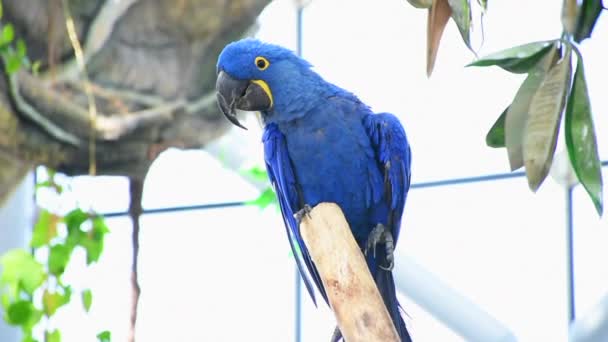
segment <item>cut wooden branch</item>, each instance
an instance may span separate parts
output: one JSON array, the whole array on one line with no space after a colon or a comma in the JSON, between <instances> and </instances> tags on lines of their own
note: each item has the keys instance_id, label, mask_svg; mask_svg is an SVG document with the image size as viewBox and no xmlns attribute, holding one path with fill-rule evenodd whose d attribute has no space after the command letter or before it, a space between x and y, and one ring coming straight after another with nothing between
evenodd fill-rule
<instances>
[{"instance_id":1,"label":"cut wooden branch","mask_svg":"<svg viewBox=\"0 0 608 342\"><path fill-rule=\"evenodd\" d=\"M342 212L335 203L321 203L311 210L310 215L305 215L300 226L300 232L320 276L339 327L346 342L398 342L399 338L393 323L375 283L370 273L364 257L354 238Z\"/></svg>"}]
</instances>

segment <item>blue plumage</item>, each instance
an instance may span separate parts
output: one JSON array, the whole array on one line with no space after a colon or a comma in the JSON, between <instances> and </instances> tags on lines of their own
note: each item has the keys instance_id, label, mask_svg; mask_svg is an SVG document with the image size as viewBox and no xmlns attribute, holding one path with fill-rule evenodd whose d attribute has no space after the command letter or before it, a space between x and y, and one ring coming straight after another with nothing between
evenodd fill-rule
<instances>
[{"instance_id":1,"label":"blue plumage","mask_svg":"<svg viewBox=\"0 0 608 342\"><path fill-rule=\"evenodd\" d=\"M293 215L307 204L313 206L321 202L335 202L341 207L359 245L364 248L373 229L379 224L387 226L396 243L399 233L403 209L410 182L411 153L404 130L397 118L389 113L375 114L353 94L325 81L310 68L310 64L284 48L251 39L246 39L228 45L220 55L218 63L218 84L220 107L231 121L237 120L228 113L234 108L260 109L265 126L263 139L265 160L270 180L275 188L294 254L297 244L302 253L297 261L306 286L314 301L313 282L327 302L323 287L313 263L302 240ZM400 314L391 270L386 269L387 257L384 248L378 248L375 256L370 253L367 257L368 264L402 340L409 342L410 338ZM225 96L220 79L228 76L231 82L252 81ZM261 57L266 62L258 63Z\"/></svg>"}]
</instances>

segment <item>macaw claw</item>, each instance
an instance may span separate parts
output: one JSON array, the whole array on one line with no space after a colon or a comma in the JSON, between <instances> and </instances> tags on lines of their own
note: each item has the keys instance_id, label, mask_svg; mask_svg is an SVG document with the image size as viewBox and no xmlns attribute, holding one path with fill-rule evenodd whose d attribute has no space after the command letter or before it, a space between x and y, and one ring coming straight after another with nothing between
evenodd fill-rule
<instances>
[{"instance_id":1,"label":"macaw claw","mask_svg":"<svg viewBox=\"0 0 608 342\"><path fill-rule=\"evenodd\" d=\"M376 256L376 246L381 243L384 243L385 247L386 256L386 260L389 264L386 266L379 265L380 268L386 271L391 271L394 266L394 239L390 230L384 225L379 223L370 233L367 240L365 251L365 255L368 255L369 251L371 250L374 257Z\"/></svg>"},{"instance_id":2,"label":"macaw claw","mask_svg":"<svg viewBox=\"0 0 608 342\"><path fill-rule=\"evenodd\" d=\"M296 220L299 223L297 224L301 223L302 220L304 216L308 216L306 217L311 218L310 213L312 210L312 209L309 204L305 204L302 209L298 211L293 215Z\"/></svg>"}]
</instances>

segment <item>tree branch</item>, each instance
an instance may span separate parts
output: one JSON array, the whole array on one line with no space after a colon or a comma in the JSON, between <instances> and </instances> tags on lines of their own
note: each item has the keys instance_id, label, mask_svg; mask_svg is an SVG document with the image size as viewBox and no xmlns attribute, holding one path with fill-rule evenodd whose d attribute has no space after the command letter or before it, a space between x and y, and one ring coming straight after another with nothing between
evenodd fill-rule
<instances>
[{"instance_id":1,"label":"tree branch","mask_svg":"<svg viewBox=\"0 0 608 342\"><path fill-rule=\"evenodd\" d=\"M83 57L85 64L98 52L108 40L117 22L126 12L131 6L139 0L125 0L115 1L107 0L92 21L89 27L88 34L84 40ZM74 56L67 62L61 66L58 74L56 70L50 69L41 77L45 80L59 81L72 80L77 78L79 71L77 60Z\"/></svg>"},{"instance_id":2,"label":"tree branch","mask_svg":"<svg viewBox=\"0 0 608 342\"><path fill-rule=\"evenodd\" d=\"M305 215L300 226L300 232L320 276L339 327L346 342L398 342L399 338L392 321L359 247L355 240L340 208L335 203L321 203L311 210L310 215Z\"/></svg>"}]
</instances>

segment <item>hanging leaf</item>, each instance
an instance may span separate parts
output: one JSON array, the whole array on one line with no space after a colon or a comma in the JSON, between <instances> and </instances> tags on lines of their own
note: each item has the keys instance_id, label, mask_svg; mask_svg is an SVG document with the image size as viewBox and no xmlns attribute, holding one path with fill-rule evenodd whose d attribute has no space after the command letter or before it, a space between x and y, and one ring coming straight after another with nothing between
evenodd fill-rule
<instances>
[{"instance_id":1,"label":"hanging leaf","mask_svg":"<svg viewBox=\"0 0 608 342\"><path fill-rule=\"evenodd\" d=\"M487 9L487 0L477 0L477 1L484 11L488 10Z\"/></svg>"},{"instance_id":2,"label":"hanging leaf","mask_svg":"<svg viewBox=\"0 0 608 342\"><path fill-rule=\"evenodd\" d=\"M602 5L601 0L583 0L579 10L579 14L574 35L574 40L578 43L587 38L591 36L592 31L602 10Z\"/></svg>"},{"instance_id":3,"label":"hanging leaf","mask_svg":"<svg viewBox=\"0 0 608 342\"><path fill-rule=\"evenodd\" d=\"M471 8L469 0L448 0L449 5L452 11L451 17L456 23L461 35L463 40L468 48L472 50L471 46L470 37L471 18L472 18Z\"/></svg>"},{"instance_id":4,"label":"hanging leaf","mask_svg":"<svg viewBox=\"0 0 608 342\"><path fill-rule=\"evenodd\" d=\"M556 41L539 41L514 47L494 53L470 63L466 66L498 66L512 73L527 73L549 52L554 45Z\"/></svg>"},{"instance_id":5,"label":"hanging leaf","mask_svg":"<svg viewBox=\"0 0 608 342\"><path fill-rule=\"evenodd\" d=\"M430 77L433 71L442 35L452 12L447 0L434 0L432 5L428 12L427 25L427 77Z\"/></svg>"},{"instance_id":6,"label":"hanging leaf","mask_svg":"<svg viewBox=\"0 0 608 342\"><path fill-rule=\"evenodd\" d=\"M556 143L559 126L571 75L571 48L567 45L565 55L557 64L550 69L531 101L528 118L524 134L523 149L524 163L530 189L536 191L547 176L551 165Z\"/></svg>"},{"instance_id":7,"label":"hanging leaf","mask_svg":"<svg viewBox=\"0 0 608 342\"><path fill-rule=\"evenodd\" d=\"M411 5L417 8L429 8L432 6L433 0L407 0Z\"/></svg>"},{"instance_id":8,"label":"hanging leaf","mask_svg":"<svg viewBox=\"0 0 608 342\"><path fill-rule=\"evenodd\" d=\"M577 22L579 6L578 8L577 4L577 0L563 0L561 20L564 31L570 34L574 34Z\"/></svg>"},{"instance_id":9,"label":"hanging leaf","mask_svg":"<svg viewBox=\"0 0 608 342\"><path fill-rule=\"evenodd\" d=\"M532 98L539 88L547 72L554 62L554 57L556 53L555 45L551 45L551 52L546 54L542 60L529 72L527 77L518 90L507 112L505 122L505 145L507 149L511 171L521 168L524 164L523 151L523 147L524 133L530 109Z\"/></svg>"},{"instance_id":10,"label":"hanging leaf","mask_svg":"<svg viewBox=\"0 0 608 342\"><path fill-rule=\"evenodd\" d=\"M577 56L577 66L572 87L566 108L565 121L565 134L568 153L574 170L579 180L591 198L600 217L603 211L603 185L601 167L598 153L596 137L593 123L589 97L584 72L583 60L579 51L575 49Z\"/></svg>"},{"instance_id":11,"label":"hanging leaf","mask_svg":"<svg viewBox=\"0 0 608 342\"><path fill-rule=\"evenodd\" d=\"M508 106L501 114L497 120L493 125L486 135L486 142L487 146L495 148L500 148L505 147L505 120L507 112L509 108Z\"/></svg>"}]
</instances>

